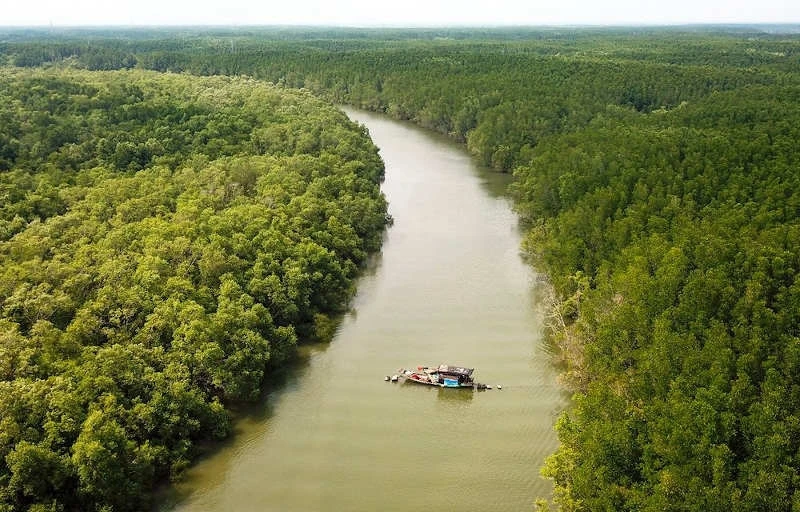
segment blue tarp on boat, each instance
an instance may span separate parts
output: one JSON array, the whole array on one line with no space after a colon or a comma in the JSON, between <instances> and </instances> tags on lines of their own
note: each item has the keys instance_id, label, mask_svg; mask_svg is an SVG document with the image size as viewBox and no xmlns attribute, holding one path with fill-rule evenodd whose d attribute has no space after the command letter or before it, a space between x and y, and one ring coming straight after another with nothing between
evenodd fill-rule
<instances>
[{"instance_id":1,"label":"blue tarp on boat","mask_svg":"<svg viewBox=\"0 0 800 512\"><path fill-rule=\"evenodd\" d=\"M458 379L449 378L445 377L443 382L445 387L459 387L459 383Z\"/></svg>"}]
</instances>

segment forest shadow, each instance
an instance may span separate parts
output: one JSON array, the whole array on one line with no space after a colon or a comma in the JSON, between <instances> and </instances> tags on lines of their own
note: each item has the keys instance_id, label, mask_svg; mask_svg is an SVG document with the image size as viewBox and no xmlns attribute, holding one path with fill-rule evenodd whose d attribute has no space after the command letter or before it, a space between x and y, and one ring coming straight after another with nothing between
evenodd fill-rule
<instances>
[{"instance_id":1,"label":"forest shadow","mask_svg":"<svg viewBox=\"0 0 800 512\"><path fill-rule=\"evenodd\" d=\"M355 283L355 292L344 310L326 317L324 328L314 330L298 340L296 350L289 360L277 366L270 367L262 385L258 399L251 402L245 401L225 404L231 415L231 432L224 440L206 440L197 444L195 453L187 470L172 481L166 482L156 488L151 510L161 512L169 512L177 509L197 492L196 487L192 484L193 480L203 478L192 475L192 470L214 457L220 457L220 471L225 471L233 458L235 445L241 442L242 436L251 433L252 425L267 425L275 414L276 403L286 392L290 391L300 383L310 368L312 358L326 351L337 338L345 317L357 315L356 298L362 282L367 278L374 277L382 267L383 255L382 249L370 254L366 261L361 267ZM389 226L383 231L383 243L387 241ZM226 450L230 452L230 456L221 456Z\"/></svg>"},{"instance_id":2,"label":"forest shadow","mask_svg":"<svg viewBox=\"0 0 800 512\"><path fill-rule=\"evenodd\" d=\"M231 432L226 438L218 441L207 440L197 444L195 455L186 471L173 480L162 484L154 491L153 511L164 512L175 510L189 499L197 490L191 483L195 478L191 471L205 461L220 455L223 451L228 450L233 455L233 448L247 431L246 425L265 424L274 416L276 400L302 378L310 365L311 358L314 354L327 348L327 344L313 343L313 351L309 345L299 346L294 356L280 367L273 370L266 378L259 398L252 402L238 402L227 405L231 415ZM222 465L226 469L233 457L223 457Z\"/></svg>"}]
</instances>

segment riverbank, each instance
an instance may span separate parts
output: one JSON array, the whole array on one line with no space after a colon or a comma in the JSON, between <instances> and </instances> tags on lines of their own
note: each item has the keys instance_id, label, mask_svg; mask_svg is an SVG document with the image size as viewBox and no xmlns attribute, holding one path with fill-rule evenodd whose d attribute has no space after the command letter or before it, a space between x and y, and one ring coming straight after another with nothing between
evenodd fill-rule
<instances>
[{"instance_id":1,"label":"riverbank","mask_svg":"<svg viewBox=\"0 0 800 512\"><path fill-rule=\"evenodd\" d=\"M519 255L520 232L508 198L502 194L509 177L478 168L460 146L411 125L350 109L347 114L366 125L387 167L383 186L395 224L387 230L381 254L359 282L352 313L346 314L332 344L309 346L308 363L283 388L270 396L263 416L242 420L232 443L188 471L176 490L180 496L175 511L246 509L256 502L262 510L405 510L409 502L424 502L433 507L487 509L511 512L530 507L537 496L550 497L552 484L536 472L557 444L552 425L568 399L555 381L557 371L551 364L551 349L540 336L541 320L536 307L536 277ZM383 376L399 367L441 362L474 366L480 381L503 385L503 390L478 393L384 383Z\"/></svg>"}]
</instances>

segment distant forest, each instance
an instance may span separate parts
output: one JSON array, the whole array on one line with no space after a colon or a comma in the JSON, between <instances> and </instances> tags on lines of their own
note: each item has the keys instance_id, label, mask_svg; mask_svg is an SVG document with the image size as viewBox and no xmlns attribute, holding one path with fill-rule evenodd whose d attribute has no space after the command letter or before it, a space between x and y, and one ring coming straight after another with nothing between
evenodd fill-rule
<instances>
[{"instance_id":1,"label":"distant forest","mask_svg":"<svg viewBox=\"0 0 800 512\"><path fill-rule=\"evenodd\" d=\"M377 187L383 169L365 135L309 93L408 120L460 140L483 165L514 174L514 202L527 230L524 248L534 265L551 278L550 335L561 349L575 403L556 423L561 444L541 471L556 482L555 501L562 511L787 511L800 509L800 38L795 27L738 27L625 29L389 30L311 29L197 29L110 31L7 31L0 35L0 57L5 63L0 84L0 239L2 326L0 357L0 504L10 510L71 510L81 506L136 507L118 489L133 481L139 490L188 463L192 438L224 434L224 402L256 396L268 354L282 360L298 333L312 335L345 300L358 263L377 246L386 211ZM211 103L187 75L226 75L238 78L204 78L225 100ZM273 118L268 113L285 101L300 102L310 115ZM209 216L202 235L175 226L187 213ZM111 445L128 464L111 476L104 462ZM251 349L264 356L244 373L230 370ZM238 99L242 89L275 96L271 103ZM184 404L167 420L152 399ZM103 266L110 254L125 254L126 265ZM279 268L262 251L297 262ZM241 233L263 232L274 239L257 242ZM220 333L240 333L218 347ZM340 169L327 177L313 169ZM261 326L264 309L273 320Z\"/></svg>"}]
</instances>

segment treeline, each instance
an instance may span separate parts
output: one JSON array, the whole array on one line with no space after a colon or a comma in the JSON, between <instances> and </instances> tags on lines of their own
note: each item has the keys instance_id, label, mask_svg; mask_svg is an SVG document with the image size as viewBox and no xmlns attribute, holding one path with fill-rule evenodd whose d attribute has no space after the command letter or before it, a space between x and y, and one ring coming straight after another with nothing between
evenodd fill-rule
<instances>
[{"instance_id":1,"label":"treeline","mask_svg":"<svg viewBox=\"0 0 800 512\"><path fill-rule=\"evenodd\" d=\"M101 32L88 42L76 37L54 41L19 37L0 48L8 62L21 66L70 64L89 69L112 69L127 67L204 75L247 75L295 88L307 88L335 102L345 102L410 120L463 141L484 164L506 172L528 161L541 138L580 128L611 105L621 105L645 113L697 100L714 91L727 91L754 84L773 86L796 83L796 70L800 67L799 36L750 31L734 32L654 29L618 30L495 29L464 33L463 29L430 29L417 32L399 29L357 31L350 29L300 30L301 39L291 38L292 31L244 29L203 33L183 33L168 39L162 31L131 32L131 39L103 38Z\"/></svg>"},{"instance_id":2,"label":"treeline","mask_svg":"<svg viewBox=\"0 0 800 512\"><path fill-rule=\"evenodd\" d=\"M179 474L197 452L198 443L226 436L229 430L228 404L257 398L268 373L292 356L297 340L331 335L332 319L351 298L355 278L368 253L379 248L386 217L386 203L379 189L384 167L366 133L338 111L305 93L285 91L243 78L202 78L145 72L25 71L0 69L0 431L0 511L142 510L153 485Z\"/></svg>"}]
</instances>

